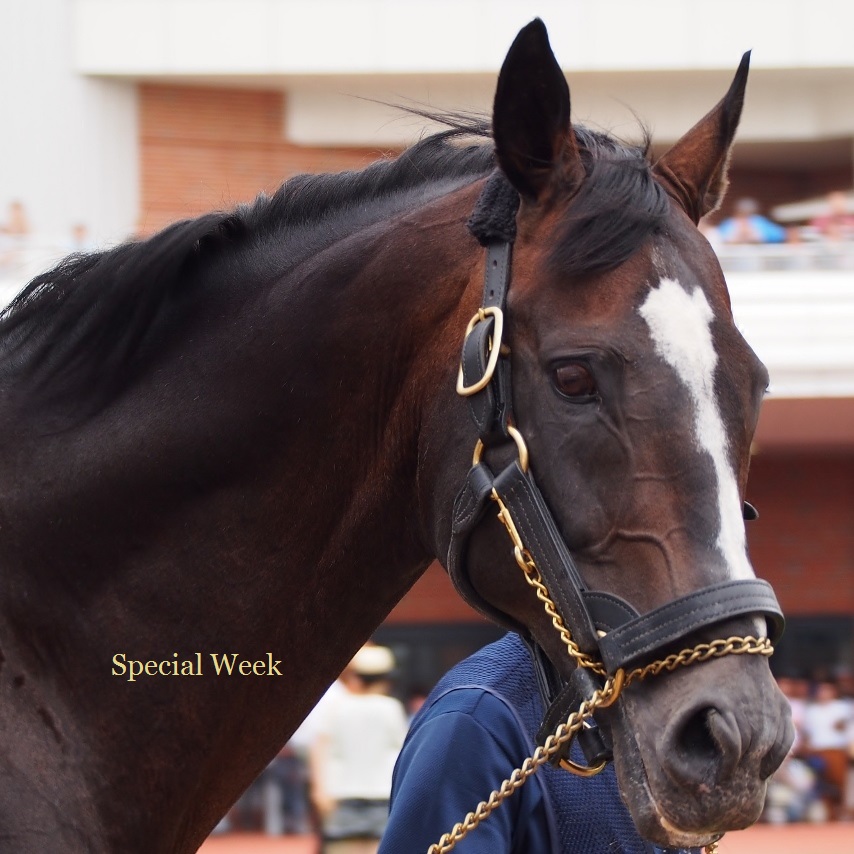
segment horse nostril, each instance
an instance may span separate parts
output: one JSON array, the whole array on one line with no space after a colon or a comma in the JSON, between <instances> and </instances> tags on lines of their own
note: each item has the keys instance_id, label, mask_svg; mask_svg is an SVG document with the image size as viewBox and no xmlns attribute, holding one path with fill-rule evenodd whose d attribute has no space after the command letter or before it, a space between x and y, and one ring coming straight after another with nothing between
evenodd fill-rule
<instances>
[{"instance_id":1,"label":"horse nostril","mask_svg":"<svg viewBox=\"0 0 854 854\"><path fill-rule=\"evenodd\" d=\"M688 715L675 732L676 761L670 764L681 778L698 782L708 780L710 769L716 781L724 780L732 774L742 757L742 744L740 732L734 719L729 715L713 707L703 707Z\"/></svg>"},{"instance_id":2,"label":"horse nostril","mask_svg":"<svg viewBox=\"0 0 854 854\"><path fill-rule=\"evenodd\" d=\"M715 742L712 737L708 722L709 716L715 713L714 709L707 708L699 710L689 717L677 734L676 744L679 751L685 757L695 757L702 760L712 761L718 757L718 750Z\"/></svg>"}]
</instances>

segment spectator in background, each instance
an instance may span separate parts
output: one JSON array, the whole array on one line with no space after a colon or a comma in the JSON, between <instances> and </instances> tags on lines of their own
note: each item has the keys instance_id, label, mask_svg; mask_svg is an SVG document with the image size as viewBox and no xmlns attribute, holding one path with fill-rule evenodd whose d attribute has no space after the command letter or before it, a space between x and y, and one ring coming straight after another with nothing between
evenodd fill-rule
<instances>
[{"instance_id":1,"label":"spectator in background","mask_svg":"<svg viewBox=\"0 0 854 854\"><path fill-rule=\"evenodd\" d=\"M408 720L410 723L420 710L427 698L429 691L417 686L411 689L406 700L406 709Z\"/></svg>"},{"instance_id":2,"label":"spectator in background","mask_svg":"<svg viewBox=\"0 0 854 854\"><path fill-rule=\"evenodd\" d=\"M854 821L854 670L844 670L839 675L837 681L840 699L847 703L849 711L848 730L846 739L847 743L848 763L842 814L844 819L848 821Z\"/></svg>"},{"instance_id":3,"label":"spectator in background","mask_svg":"<svg viewBox=\"0 0 854 854\"><path fill-rule=\"evenodd\" d=\"M69 242L67 248L70 253L79 253L84 254L92 252L97 248L91 239L86 224L81 222L78 222L72 225Z\"/></svg>"},{"instance_id":4,"label":"spectator in background","mask_svg":"<svg viewBox=\"0 0 854 854\"><path fill-rule=\"evenodd\" d=\"M30 224L23 203L19 200L13 200L9 205L7 219L0 226L0 266L10 266L16 264L19 260L20 253L26 248L30 233Z\"/></svg>"},{"instance_id":5,"label":"spectator in background","mask_svg":"<svg viewBox=\"0 0 854 854\"><path fill-rule=\"evenodd\" d=\"M854 216L851 212L848 197L843 193L838 191L830 193L827 197L827 212L813 219L810 224L820 238L832 242L838 242L854 240Z\"/></svg>"},{"instance_id":6,"label":"spectator in background","mask_svg":"<svg viewBox=\"0 0 854 854\"><path fill-rule=\"evenodd\" d=\"M763 818L769 824L781 824L806 821L819 822L826 820L827 813L820 799L819 781L816 771L804 760L790 753L769 781Z\"/></svg>"},{"instance_id":7,"label":"spectator in background","mask_svg":"<svg viewBox=\"0 0 854 854\"><path fill-rule=\"evenodd\" d=\"M792 710L792 718L795 734L794 740L790 752L794 755L799 755L804 749L804 732L805 718L810 688L808 680L796 677L779 677L778 682L779 688L786 697Z\"/></svg>"},{"instance_id":8,"label":"spectator in background","mask_svg":"<svg viewBox=\"0 0 854 854\"><path fill-rule=\"evenodd\" d=\"M311 792L322 821L323 849L326 854L375 854L387 822L393 768L407 731L406 715L401 702L388 696L395 663L393 653L386 647L368 645L359 651L341 677L346 689L326 709L322 720L318 722L317 736L310 750Z\"/></svg>"},{"instance_id":9,"label":"spectator in background","mask_svg":"<svg viewBox=\"0 0 854 854\"><path fill-rule=\"evenodd\" d=\"M7 220L0 230L10 237L17 238L25 238L29 235L30 231L29 223L23 203L19 200L13 200L9 205Z\"/></svg>"},{"instance_id":10,"label":"spectator in background","mask_svg":"<svg viewBox=\"0 0 854 854\"><path fill-rule=\"evenodd\" d=\"M310 818L307 791L307 772L304 760L289 741L282 749L256 781L261 787L263 799L263 821L264 831L269 837L285 834L308 834L312 830Z\"/></svg>"},{"instance_id":11,"label":"spectator in background","mask_svg":"<svg viewBox=\"0 0 854 854\"><path fill-rule=\"evenodd\" d=\"M715 225L707 218L702 218L698 225L698 229L703 236L707 239L713 250L718 251L722 244L722 239L720 233L719 228Z\"/></svg>"},{"instance_id":12,"label":"spectator in background","mask_svg":"<svg viewBox=\"0 0 854 854\"><path fill-rule=\"evenodd\" d=\"M717 230L720 240L726 244L748 244L779 243L786 242L787 232L785 228L760 214L758 204L754 199L742 198L736 202L734 215L720 223Z\"/></svg>"},{"instance_id":13,"label":"spectator in background","mask_svg":"<svg viewBox=\"0 0 854 854\"><path fill-rule=\"evenodd\" d=\"M846 798L846 791L849 742L852 712L848 701L840 698L836 684L828 679L817 684L813 701L808 704L804 716L804 730L805 746L818 773L823 789L822 793L830 818L837 819L841 817Z\"/></svg>"},{"instance_id":14,"label":"spectator in background","mask_svg":"<svg viewBox=\"0 0 854 854\"><path fill-rule=\"evenodd\" d=\"M292 736L289 743L299 757L305 769L306 777L310 787L310 756L311 750L319 735L319 730L330 711L341 697L347 693L345 681L348 677L346 669L336 681L332 683ZM322 822L315 803L309 795L308 802L310 813L310 823L314 832L320 837ZM321 845L318 851L323 850Z\"/></svg>"},{"instance_id":15,"label":"spectator in background","mask_svg":"<svg viewBox=\"0 0 854 854\"><path fill-rule=\"evenodd\" d=\"M795 737L789 754L769 781L764 816L764 820L773 824L804 821L819 822L826 820L828 812L820 798L820 782L815 764L811 762L805 749L805 717L808 704L809 683L806 679L791 677L780 677L777 683L791 705Z\"/></svg>"}]
</instances>

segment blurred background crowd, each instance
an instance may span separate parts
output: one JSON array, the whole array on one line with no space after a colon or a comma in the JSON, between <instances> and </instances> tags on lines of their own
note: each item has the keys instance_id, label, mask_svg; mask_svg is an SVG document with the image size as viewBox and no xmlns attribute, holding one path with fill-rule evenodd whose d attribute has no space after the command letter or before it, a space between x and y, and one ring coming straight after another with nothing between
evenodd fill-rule
<instances>
[{"instance_id":1,"label":"blurred background crowd","mask_svg":"<svg viewBox=\"0 0 854 854\"><path fill-rule=\"evenodd\" d=\"M720 257L726 272L745 272L767 270L828 269L854 270L854 196L839 189L829 193L823 201L804 205L781 205L770 214L764 213L757 199L746 197L736 199L731 215L716 222L714 217L702 222L700 228Z\"/></svg>"},{"instance_id":2,"label":"blurred background crowd","mask_svg":"<svg viewBox=\"0 0 854 854\"><path fill-rule=\"evenodd\" d=\"M269 834L318 834L335 813L336 801L358 799L388 802L392 769L406 731L406 723L418 712L431 685L402 694L399 687L407 681L389 648L369 644L360 651L303 725L236 804L216 832L259 831ZM778 676L778 684L792 706L796 737L791 752L769 783L763 820L768 823L854 821L854 672L832 674L818 670L811 674ZM358 851L370 854L377 846L369 841ZM338 850L327 841L326 854L334 854ZM359 773L349 773L348 762L353 762ZM373 771L372 779L365 780L365 769Z\"/></svg>"},{"instance_id":3,"label":"blurred background crowd","mask_svg":"<svg viewBox=\"0 0 854 854\"><path fill-rule=\"evenodd\" d=\"M804 676L779 678L779 685L791 704L796 735L791 752L769 783L764 820L776 824L801 821L854 820L854 674L844 673L835 678L825 674L817 674L810 678Z\"/></svg>"}]
</instances>

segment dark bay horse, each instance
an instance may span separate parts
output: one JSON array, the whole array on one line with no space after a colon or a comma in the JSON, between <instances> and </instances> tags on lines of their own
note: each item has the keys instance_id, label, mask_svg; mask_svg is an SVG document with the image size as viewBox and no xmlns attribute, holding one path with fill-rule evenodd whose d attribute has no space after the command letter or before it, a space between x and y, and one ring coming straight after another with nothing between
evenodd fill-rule
<instances>
[{"instance_id":1,"label":"dark bay horse","mask_svg":"<svg viewBox=\"0 0 854 854\"><path fill-rule=\"evenodd\" d=\"M359 173L295 178L249 207L175 224L150 239L67 261L31 283L4 314L0 328L0 851L193 852L432 559L449 554L454 500L469 472L477 432L455 384L463 331L480 303L485 254L465 225L487 186L512 187L515 236L503 352L512 368L512 417L530 452L530 466L587 587L618 595L641 615L719 584L752 578L741 515L749 454L767 373L735 327L723 274L696 224L723 196L729 151L740 115L747 69L744 62L725 98L654 165L642 150L571 124L568 88L538 20L519 33L500 73L490 139L465 148L451 129ZM642 834L662 844L700 845L758 818L767 780L792 741L787 708L762 655L729 656L632 685L608 713L621 792ZM499 522L489 513L467 543L467 583L482 602L528 630L567 678L573 665L514 561ZM690 639L765 634L762 617L739 612L691 634ZM491 461L513 455L515 443L495 441L484 452Z\"/></svg>"}]
</instances>

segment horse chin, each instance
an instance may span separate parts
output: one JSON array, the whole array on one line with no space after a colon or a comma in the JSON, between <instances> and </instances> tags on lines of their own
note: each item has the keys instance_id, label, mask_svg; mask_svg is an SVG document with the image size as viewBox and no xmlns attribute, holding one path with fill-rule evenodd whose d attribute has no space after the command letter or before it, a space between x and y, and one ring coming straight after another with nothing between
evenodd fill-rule
<instances>
[{"instance_id":1,"label":"horse chin","mask_svg":"<svg viewBox=\"0 0 854 854\"><path fill-rule=\"evenodd\" d=\"M617 712L611 722L611 734L614 742L615 768L622 797L641 836L656 845L674 848L701 848L715 842L727 831L743 829L753 824L760 817L764 802L765 785L737 786L733 780L724 791L713 786L699 786L696 791L689 791L670 780L653 752L643 750L633 734L636 730L624 714Z\"/></svg>"}]
</instances>

